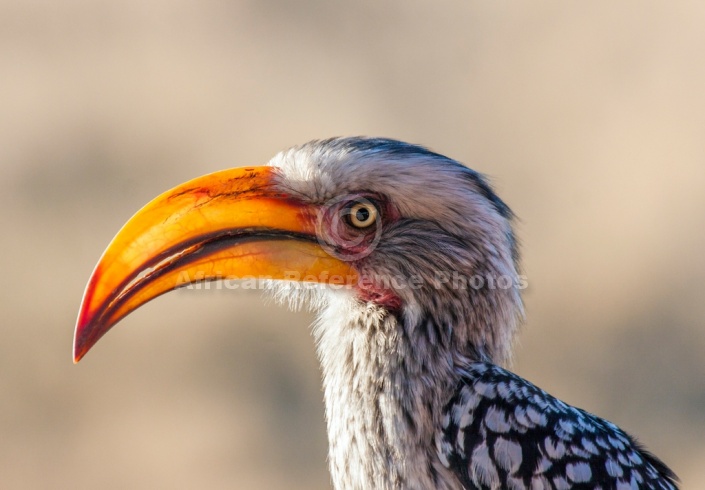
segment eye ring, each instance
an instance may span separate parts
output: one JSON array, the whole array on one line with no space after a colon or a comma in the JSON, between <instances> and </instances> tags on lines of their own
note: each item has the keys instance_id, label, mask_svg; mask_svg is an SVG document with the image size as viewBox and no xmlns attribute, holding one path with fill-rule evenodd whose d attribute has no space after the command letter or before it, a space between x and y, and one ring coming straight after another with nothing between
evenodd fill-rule
<instances>
[{"instance_id":1,"label":"eye ring","mask_svg":"<svg viewBox=\"0 0 705 490\"><path fill-rule=\"evenodd\" d=\"M376 223L379 213L377 207L375 207L373 203L365 200L356 202L350 206L348 215L350 224L358 229L367 228Z\"/></svg>"}]
</instances>

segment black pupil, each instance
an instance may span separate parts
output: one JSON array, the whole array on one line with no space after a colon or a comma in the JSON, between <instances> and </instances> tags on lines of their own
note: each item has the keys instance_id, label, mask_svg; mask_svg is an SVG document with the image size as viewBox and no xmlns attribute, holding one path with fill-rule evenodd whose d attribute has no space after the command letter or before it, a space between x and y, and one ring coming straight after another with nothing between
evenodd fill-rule
<instances>
[{"instance_id":1,"label":"black pupil","mask_svg":"<svg viewBox=\"0 0 705 490\"><path fill-rule=\"evenodd\" d=\"M370 216L370 211L366 208L362 207L358 209L357 208L355 215L356 218L359 222L364 223L368 220Z\"/></svg>"}]
</instances>

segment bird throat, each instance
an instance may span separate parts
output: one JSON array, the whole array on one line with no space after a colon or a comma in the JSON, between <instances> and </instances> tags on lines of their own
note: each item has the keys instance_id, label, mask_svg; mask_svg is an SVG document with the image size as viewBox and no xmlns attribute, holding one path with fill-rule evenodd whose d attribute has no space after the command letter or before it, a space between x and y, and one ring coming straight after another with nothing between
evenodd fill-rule
<instances>
[{"instance_id":1,"label":"bird throat","mask_svg":"<svg viewBox=\"0 0 705 490\"><path fill-rule=\"evenodd\" d=\"M436 455L435 433L440 424L441 409L454 387L454 360L434 343L425 341L421 331L428 325L405 325L401 318L376 305L343 300L332 302L322 313L314 332L322 368L329 441L329 463L335 489L360 488L390 489L415 488L446 488L439 482L455 480L438 477L446 471Z\"/></svg>"}]
</instances>

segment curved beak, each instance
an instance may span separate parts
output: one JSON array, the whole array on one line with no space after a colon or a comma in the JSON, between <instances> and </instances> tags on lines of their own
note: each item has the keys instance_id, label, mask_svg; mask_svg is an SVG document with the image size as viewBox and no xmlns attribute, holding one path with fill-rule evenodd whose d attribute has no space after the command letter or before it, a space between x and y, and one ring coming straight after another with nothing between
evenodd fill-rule
<instances>
[{"instance_id":1,"label":"curved beak","mask_svg":"<svg viewBox=\"0 0 705 490\"><path fill-rule=\"evenodd\" d=\"M92 274L85 290L76 325L73 350L74 362L78 362L105 333L128 314L155 297L172 290L195 282L227 278L255 278L309 281L342 285L356 284L357 274L350 265L327 254L319 244L316 235L316 207L293 200L275 187L275 170L270 167L247 167L225 170L194 179L160 195L136 213L123 227L108 246Z\"/></svg>"}]
</instances>

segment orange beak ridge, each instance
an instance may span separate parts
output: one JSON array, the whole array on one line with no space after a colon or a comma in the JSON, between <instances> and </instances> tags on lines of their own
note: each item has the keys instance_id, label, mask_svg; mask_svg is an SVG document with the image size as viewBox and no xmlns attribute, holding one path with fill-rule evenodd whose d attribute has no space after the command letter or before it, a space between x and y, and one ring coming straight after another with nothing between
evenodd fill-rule
<instances>
[{"instance_id":1,"label":"orange beak ridge","mask_svg":"<svg viewBox=\"0 0 705 490\"><path fill-rule=\"evenodd\" d=\"M299 202L280 192L276 185L276 171L270 167L246 167L225 170L197 178L160 195L137 212L121 229L108 246L89 279L80 309L75 332L73 352L74 362L78 362L105 333L129 313L159 295L194 282L226 278L257 278L312 281L352 286L357 280L357 274L351 265L331 256L319 245L316 235L316 210L314 206Z\"/></svg>"}]
</instances>

